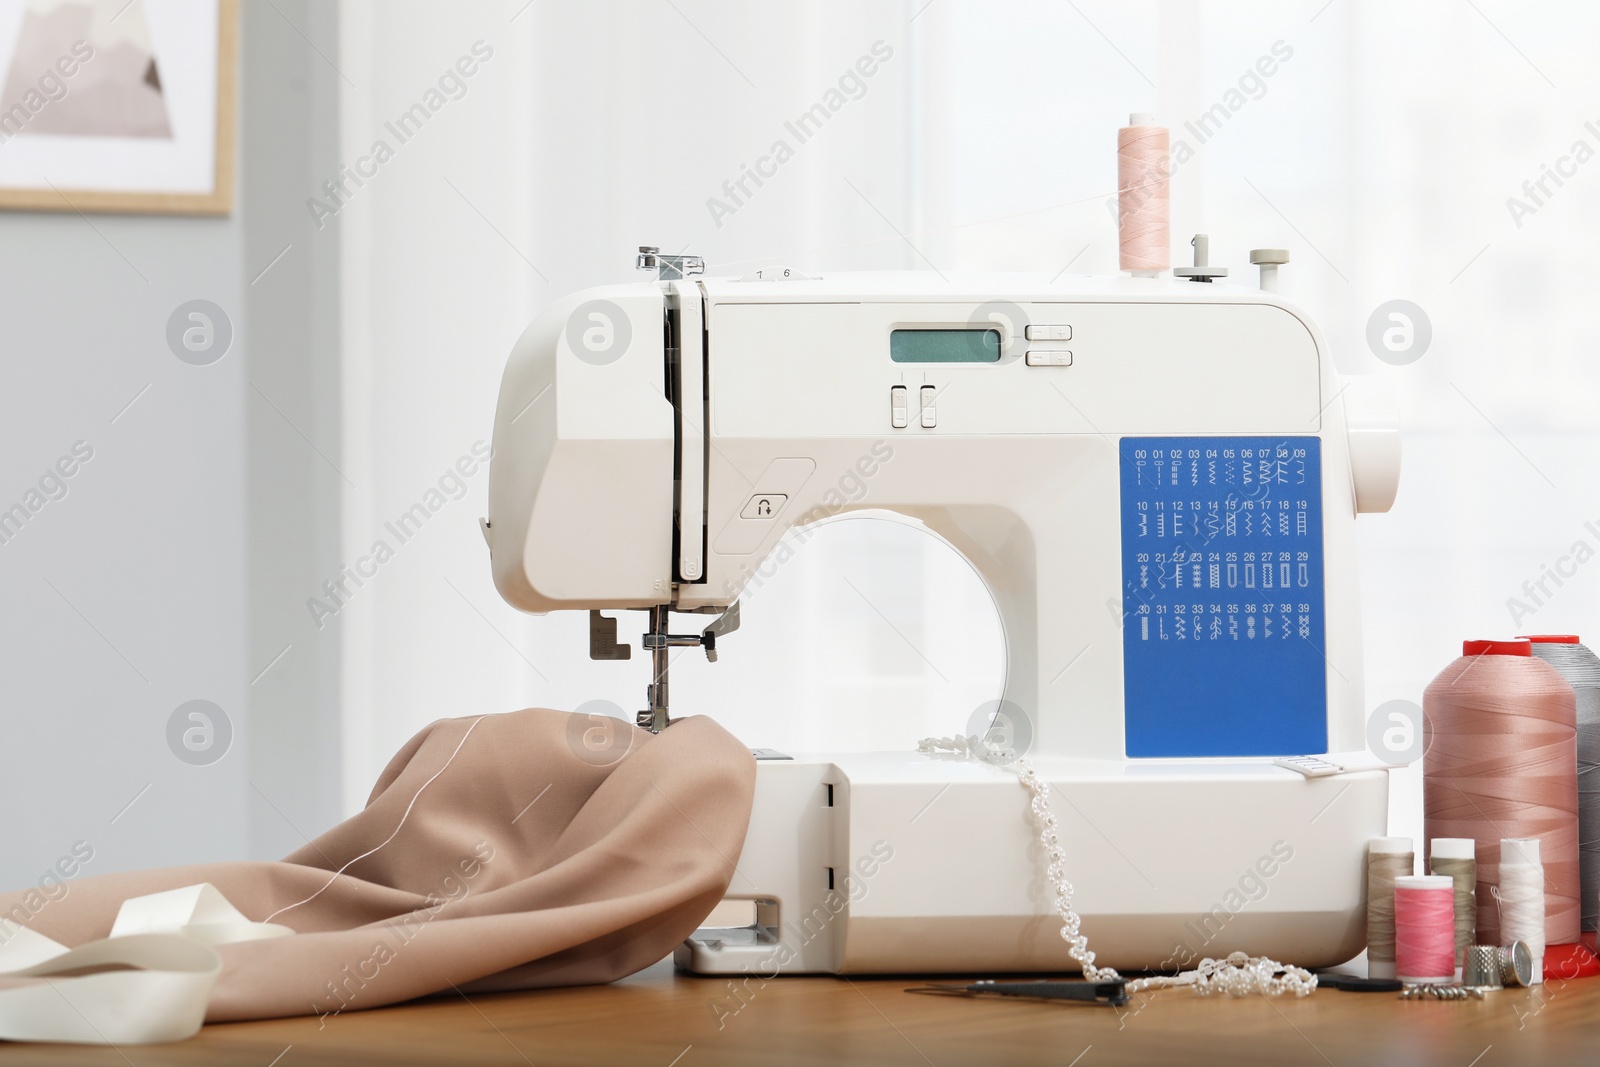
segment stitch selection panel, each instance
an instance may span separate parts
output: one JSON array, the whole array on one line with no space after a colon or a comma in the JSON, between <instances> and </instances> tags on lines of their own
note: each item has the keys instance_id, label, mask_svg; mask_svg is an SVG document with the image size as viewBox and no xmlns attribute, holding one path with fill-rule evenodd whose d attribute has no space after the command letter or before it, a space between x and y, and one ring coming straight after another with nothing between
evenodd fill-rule
<instances>
[{"instance_id":1,"label":"stitch selection panel","mask_svg":"<svg viewBox=\"0 0 1600 1067\"><path fill-rule=\"evenodd\" d=\"M1309 437L1127 437L1120 440L1121 523L1126 751L1130 757L1256 756L1316 753L1327 750L1320 438Z\"/></svg>"}]
</instances>

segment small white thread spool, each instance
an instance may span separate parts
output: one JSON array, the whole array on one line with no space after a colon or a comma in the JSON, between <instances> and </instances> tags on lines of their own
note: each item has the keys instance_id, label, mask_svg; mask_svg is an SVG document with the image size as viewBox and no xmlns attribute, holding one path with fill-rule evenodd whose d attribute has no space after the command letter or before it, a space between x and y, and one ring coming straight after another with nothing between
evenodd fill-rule
<instances>
[{"instance_id":1,"label":"small white thread spool","mask_svg":"<svg viewBox=\"0 0 1600 1067\"><path fill-rule=\"evenodd\" d=\"M1371 838L1368 849L1367 886L1368 920L1368 968L1370 977L1393 979L1396 975L1395 950L1394 898L1395 883L1398 877L1411 875L1414 870L1413 840L1402 837Z\"/></svg>"},{"instance_id":2,"label":"small white thread spool","mask_svg":"<svg viewBox=\"0 0 1600 1067\"><path fill-rule=\"evenodd\" d=\"M1539 838L1502 838L1497 892L1501 929L1500 940L1508 945L1519 940L1526 943L1532 956L1532 984L1542 984L1545 947L1545 880Z\"/></svg>"}]
</instances>

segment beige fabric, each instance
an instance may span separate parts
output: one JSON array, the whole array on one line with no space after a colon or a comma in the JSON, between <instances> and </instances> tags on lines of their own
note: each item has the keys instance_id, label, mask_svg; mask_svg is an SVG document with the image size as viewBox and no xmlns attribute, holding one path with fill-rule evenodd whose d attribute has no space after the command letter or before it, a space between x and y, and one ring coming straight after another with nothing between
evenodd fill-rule
<instances>
[{"instance_id":1,"label":"beige fabric","mask_svg":"<svg viewBox=\"0 0 1600 1067\"><path fill-rule=\"evenodd\" d=\"M594 721L543 708L442 721L420 732L390 761L363 811L279 862L228 862L84 878L31 919L30 928L72 947L108 935L120 904L127 898L209 881L249 919L286 924L297 936L219 946L224 966L210 1003L207 1022L359 1010L439 992L521 989L612 981L658 961L694 930L726 891L747 829L756 769L749 751L718 725L699 716L680 720L658 736L623 725L626 755L584 743ZM19 911L20 892L0 895L0 915ZM8 977L0 989L30 980Z\"/></svg>"}]
</instances>

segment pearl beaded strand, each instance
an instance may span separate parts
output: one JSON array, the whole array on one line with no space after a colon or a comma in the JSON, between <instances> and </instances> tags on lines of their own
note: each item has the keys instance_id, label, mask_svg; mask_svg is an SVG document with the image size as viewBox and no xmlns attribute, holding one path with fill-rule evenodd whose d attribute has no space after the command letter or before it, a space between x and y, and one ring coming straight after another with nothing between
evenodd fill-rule
<instances>
[{"instance_id":1,"label":"pearl beaded strand","mask_svg":"<svg viewBox=\"0 0 1600 1067\"><path fill-rule=\"evenodd\" d=\"M950 754L959 759L974 759L1013 771L1030 794L1030 808L1039 827L1039 842L1047 858L1046 876L1052 888L1054 907L1062 922L1060 935L1067 944L1069 957L1081 966L1085 980L1108 981L1121 979L1115 968L1097 966L1086 936L1081 931L1081 918L1072 905L1074 888L1065 876L1065 856L1058 831L1058 822L1049 804L1049 787L1026 758L1019 758L1014 751L993 746L977 735L924 739L918 742L917 751L929 755ZM1201 997L1221 993L1236 997L1256 993L1274 997L1289 993L1301 998L1316 990L1317 977L1304 968L1286 965L1266 957L1251 957L1237 951L1222 959L1203 958L1195 970L1132 980L1125 985L1128 992L1189 986Z\"/></svg>"}]
</instances>

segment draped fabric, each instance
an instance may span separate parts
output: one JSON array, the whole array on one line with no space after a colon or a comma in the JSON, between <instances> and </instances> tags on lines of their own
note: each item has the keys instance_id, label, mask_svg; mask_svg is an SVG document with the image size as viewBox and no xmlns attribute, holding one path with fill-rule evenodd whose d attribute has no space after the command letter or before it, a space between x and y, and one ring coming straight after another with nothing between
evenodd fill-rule
<instances>
[{"instance_id":1,"label":"draped fabric","mask_svg":"<svg viewBox=\"0 0 1600 1067\"><path fill-rule=\"evenodd\" d=\"M359 1010L431 994L604 983L660 961L703 920L728 888L744 840L753 796L755 765L749 750L708 718L686 717L656 736L621 722L540 709L444 720L423 729L390 761L362 811L278 862L228 862L106 875L71 881L67 893L33 913L20 892L0 895L0 915L25 915L28 928L71 947L107 936L124 899L209 882L249 920L286 925L295 935L217 946L224 964L209 1001L208 1022ZM0 990L39 979L0 975Z\"/></svg>"}]
</instances>

